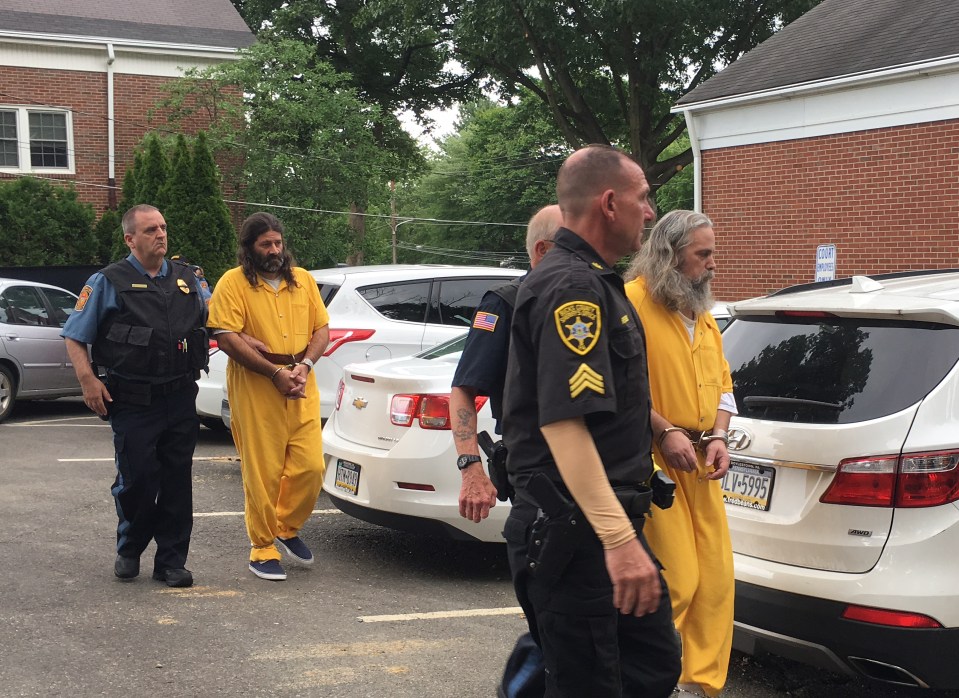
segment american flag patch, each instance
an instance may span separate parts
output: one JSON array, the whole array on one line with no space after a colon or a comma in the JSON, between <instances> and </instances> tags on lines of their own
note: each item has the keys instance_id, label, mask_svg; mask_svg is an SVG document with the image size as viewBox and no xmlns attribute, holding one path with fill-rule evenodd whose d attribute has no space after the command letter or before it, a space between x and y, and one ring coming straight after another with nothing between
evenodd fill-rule
<instances>
[{"instance_id":1,"label":"american flag patch","mask_svg":"<svg viewBox=\"0 0 959 698\"><path fill-rule=\"evenodd\" d=\"M496 324L500 316L490 313L481 311L476 313L472 326L474 328L486 330L491 332L495 331Z\"/></svg>"}]
</instances>

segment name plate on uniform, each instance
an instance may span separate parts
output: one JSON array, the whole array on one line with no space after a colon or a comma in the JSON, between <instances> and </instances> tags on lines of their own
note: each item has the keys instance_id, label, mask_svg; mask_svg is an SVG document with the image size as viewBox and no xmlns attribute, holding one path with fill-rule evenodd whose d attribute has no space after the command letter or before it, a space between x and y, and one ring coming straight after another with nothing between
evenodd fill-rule
<instances>
[{"instance_id":1,"label":"name plate on uniform","mask_svg":"<svg viewBox=\"0 0 959 698\"><path fill-rule=\"evenodd\" d=\"M761 511L769 511L776 471L774 467L750 464L738 461L731 461L730 467L722 480L721 486L725 503Z\"/></svg>"},{"instance_id":2,"label":"name plate on uniform","mask_svg":"<svg viewBox=\"0 0 959 698\"><path fill-rule=\"evenodd\" d=\"M335 480L334 484L337 489L355 496L358 494L358 485L361 467L357 464L339 459L337 459L336 466Z\"/></svg>"}]
</instances>

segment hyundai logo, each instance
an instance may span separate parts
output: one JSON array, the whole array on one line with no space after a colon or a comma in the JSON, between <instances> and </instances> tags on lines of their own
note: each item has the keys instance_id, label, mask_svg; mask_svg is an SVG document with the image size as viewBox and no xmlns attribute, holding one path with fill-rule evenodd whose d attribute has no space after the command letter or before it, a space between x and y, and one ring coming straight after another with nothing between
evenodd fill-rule
<instances>
[{"instance_id":1,"label":"hyundai logo","mask_svg":"<svg viewBox=\"0 0 959 698\"><path fill-rule=\"evenodd\" d=\"M357 409L364 409L368 405L368 401L360 397L358 397L352 401L352 405Z\"/></svg>"},{"instance_id":2,"label":"hyundai logo","mask_svg":"<svg viewBox=\"0 0 959 698\"><path fill-rule=\"evenodd\" d=\"M733 428L728 431L728 450L738 451L746 449L751 443L751 435L743 429L739 428Z\"/></svg>"}]
</instances>

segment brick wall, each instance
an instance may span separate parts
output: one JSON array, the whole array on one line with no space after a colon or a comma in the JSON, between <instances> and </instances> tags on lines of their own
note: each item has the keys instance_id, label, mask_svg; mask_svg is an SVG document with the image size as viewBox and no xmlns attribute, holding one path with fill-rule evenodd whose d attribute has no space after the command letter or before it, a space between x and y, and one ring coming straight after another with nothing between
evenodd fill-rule
<instances>
[{"instance_id":1,"label":"brick wall","mask_svg":"<svg viewBox=\"0 0 959 698\"><path fill-rule=\"evenodd\" d=\"M107 207L109 199L108 178L107 77L105 73L46 70L0 66L0 104L25 105L45 105L72 110L75 157L75 175L39 173L40 176L74 181L80 198L94 205L99 215ZM163 84L170 82L171 78L114 74L114 129L116 186L121 187L126 169L132 161L134 147L148 131L154 128L164 129L168 128L162 116L156 114L151 121L148 112L163 95L160 89ZM198 117L186 125L185 131L192 133L206 124ZM121 198L118 190L115 198Z\"/></svg>"},{"instance_id":2,"label":"brick wall","mask_svg":"<svg viewBox=\"0 0 959 698\"><path fill-rule=\"evenodd\" d=\"M814 280L816 246L833 242L837 247L837 277L914 269L959 267L959 121L942 121L925 124L705 151L703 155L703 211L715 221L718 268L714 289L718 299L735 300L764 294L782 287Z\"/></svg>"}]
</instances>

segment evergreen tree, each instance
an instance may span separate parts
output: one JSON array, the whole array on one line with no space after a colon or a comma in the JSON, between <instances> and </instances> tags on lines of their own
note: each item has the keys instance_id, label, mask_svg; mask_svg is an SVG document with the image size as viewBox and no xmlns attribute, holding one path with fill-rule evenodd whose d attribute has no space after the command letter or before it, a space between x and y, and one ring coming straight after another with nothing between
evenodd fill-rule
<instances>
[{"instance_id":1,"label":"evergreen tree","mask_svg":"<svg viewBox=\"0 0 959 698\"><path fill-rule=\"evenodd\" d=\"M0 182L0 259L8 266L50 266L95 263L98 252L92 226L96 217L93 207L80 201L73 187L58 186L43 180L25 177Z\"/></svg>"},{"instance_id":2,"label":"evergreen tree","mask_svg":"<svg viewBox=\"0 0 959 698\"><path fill-rule=\"evenodd\" d=\"M169 175L169 164L165 155L159 137L154 133L150 133L144 143L144 151L142 157L141 166L136 172L136 190L135 199L131 205L135 205L144 203L152 205L162 211L165 207L161 191Z\"/></svg>"},{"instance_id":3,"label":"evergreen tree","mask_svg":"<svg viewBox=\"0 0 959 698\"><path fill-rule=\"evenodd\" d=\"M160 190L160 198L163 202L163 207L158 206L168 225L168 255L182 255L194 263L203 264L196 258L196 252L192 233L193 217L193 206L196 194L193 180L193 158L185 136L181 133L176 138L168 175Z\"/></svg>"},{"instance_id":4,"label":"evergreen tree","mask_svg":"<svg viewBox=\"0 0 959 698\"><path fill-rule=\"evenodd\" d=\"M124 176L120 201L118 205L118 210L121 216L127 210L138 203L137 198L139 188L137 178L137 173L141 172L143 168L143 157L140 150L135 150L134 155L133 163L128 167Z\"/></svg>"},{"instance_id":5,"label":"evergreen tree","mask_svg":"<svg viewBox=\"0 0 959 698\"><path fill-rule=\"evenodd\" d=\"M106 265L128 254L128 249L123 242L121 223L121 215L119 211L111 209L106 209L94 228L94 234L97 244L97 264Z\"/></svg>"},{"instance_id":6,"label":"evergreen tree","mask_svg":"<svg viewBox=\"0 0 959 698\"><path fill-rule=\"evenodd\" d=\"M190 229L185 232L195 250L192 261L204 268L208 281L213 284L234 264L237 241L229 210L223 199L220 176L205 134L201 130L194 144L193 165L191 180L192 200L190 207Z\"/></svg>"}]
</instances>

